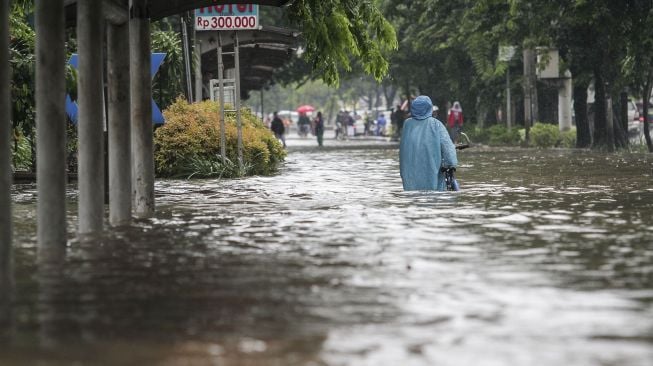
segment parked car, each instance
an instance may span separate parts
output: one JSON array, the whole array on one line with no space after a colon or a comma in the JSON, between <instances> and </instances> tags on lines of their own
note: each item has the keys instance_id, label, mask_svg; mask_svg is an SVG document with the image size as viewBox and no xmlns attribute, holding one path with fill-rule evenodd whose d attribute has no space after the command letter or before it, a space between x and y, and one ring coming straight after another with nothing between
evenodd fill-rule
<instances>
[{"instance_id":1,"label":"parked car","mask_svg":"<svg viewBox=\"0 0 653 366\"><path fill-rule=\"evenodd\" d=\"M640 110L636 104L630 98L628 101L628 120L631 121L635 121L639 120L640 114Z\"/></svg>"},{"instance_id":2,"label":"parked car","mask_svg":"<svg viewBox=\"0 0 653 366\"><path fill-rule=\"evenodd\" d=\"M365 131L365 123L363 119L358 116L359 118L354 120L354 136L357 136L364 135Z\"/></svg>"},{"instance_id":3,"label":"parked car","mask_svg":"<svg viewBox=\"0 0 653 366\"><path fill-rule=\"evenodd\" d=\"M628 127L628 130L630 138L641 141L643 137L644 128L643 125L644 118L643 113L643 103L637 102L635 104L637 109L636 120L629 120ZM648 118L649 122L653 122L653 103L649 103ZM631 115L629 109L629 119Z\"/></svg>"}]
</instances>

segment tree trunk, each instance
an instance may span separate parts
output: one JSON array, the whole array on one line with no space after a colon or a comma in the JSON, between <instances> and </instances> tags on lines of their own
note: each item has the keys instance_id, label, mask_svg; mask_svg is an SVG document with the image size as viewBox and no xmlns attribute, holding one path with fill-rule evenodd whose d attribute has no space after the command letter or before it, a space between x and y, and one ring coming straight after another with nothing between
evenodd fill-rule
<instances>
[{"instance_id":1,"label":"tree trunk","mask_svg":"<svg viewBox=\"0 0 653 366\"><path fill-rule=\"evenodd\" d=\"M481 97L477 95L476 107L476 111L477 127L480 128L484 128L485 126L485 109L482 105L481 102ZM447 110L446 112L446 105L445 107L444 105L445 109L443 112L445 116L445 119L448 112Z\"/></svg>"},{"instance_id":2,"label":"tree trunk","mask_svg":"<svg viewBox=\"0 0 653 366\"><path fill-rule=\"evenodd\" d=\"M374 96L375 92L371 89L373 88L368 88L367 93L367 102L366 100L367 106L367 110L371 110L374 109Z\"/></svg>"},{"instance_id":3,"label":"tree trunk","mask_svg":"<svg viewBox=\"0 0 653 366\"><path fill-rule=\"evenodd\" d=\"M620 114L613 113L613 117L614 121L612 132L614 137L614 144L617 149L626 149L628 141L627 133L627 129L624 130L622 120Z\"/></svg>"},{"instance_id":4,"label":"tree trunk","mask_svg":"<svg viewBox=\"0 0 653 366\"><path fill-rule=\"evenodd\" d=\"M624 147L627 147L629 143L628 125L630 121L628 119L628 94L625 90L620 93L620 110L619 117L621 124L621 129L622 133L619 140L623 139L624 143ZM618 134L614 136L619 136Z\"/></svg>"},{"instance_id":5,"label":"tree trunk","mask_svg":"<svg viewBox=\"0 0 653 366\"><path fill-rule=\"evenodd\" d=\"M651 140L650 131L650 121L648 120L649 106L649 101L651 97L651 89L653 82L653 68L649 72L648 78L643 95L643 112L644 130L644 134L649 152L653 153L653 145Z\"/></svg>"},{"instance_id":6,"label":"tree trunk","mask_svg":"<svg viewBox=\"0 0 653 366\"><path fill-rule=\"evenodd\" d=\"M591 146L591 139L588 116L587 105L587 85L582 85L576 84L573 88L575 117L577 132L576 148L587 148Z\"/></svg>"},{"instance_id":7,"label":"tree trunk","mask_svg":"<svg viewBox=\"0 0 653 366\"><path fill-rule=\"evenodd\" d=\"M396 89L393 85L388 85L384 83L382 86L383 88L383 93L385 98L386 106L385 104L386 109L393 107L395 96L396 98Z\"/></svg>"},{"instance_id":8,"label":"tree trunk","mask_svg":"<svg viewBox=\"0 0 653 366\"><path fill-rule=\"evenodd\" d=\"M606 103L605 96L606 98L605 87L603 77L599 70L595 70L594 73L595 95L594 112L594 125L593 148L608 148L607 118L606 111Z\"/></svg>"},{"instance_id":9,"label":"tree trunk","mask_svg":"<svg viewBox=\"0 0 653 366\"><path fill-rule=\"evenodd\" d=\"M607 144L607 149L609 152L613 152L615 147L615 136L614 132L615 128L613 108L613 100L608 88L606 88L606 98L607 96L606 103L606 122Z\"/></svg>"},{"instance_id":10,"label":"tree trunk","mask_svg":"<svg viewBox=\"0 0 653 366\"><path fill-rule=\"evenodd\" d=\"M376 89L376 99L374 107L377 108L381 107L381 97L383 93L383 92L380 85L377 84Z\"/></svg>"}]
</instances>

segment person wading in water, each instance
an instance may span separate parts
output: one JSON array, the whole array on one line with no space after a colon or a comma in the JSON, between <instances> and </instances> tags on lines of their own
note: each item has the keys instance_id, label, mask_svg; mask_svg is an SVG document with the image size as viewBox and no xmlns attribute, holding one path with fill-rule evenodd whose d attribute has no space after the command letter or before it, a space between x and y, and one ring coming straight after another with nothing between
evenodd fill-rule
<instances>
[{"instance_id":1,"label":"person wading in water","mask_svg":"<svg viewBox=\"0 0 653 366\"><path fill-rule=\"evenodd\" d=\"M440 168L454 168L458 165L456 149L444 125L438 120L432 117L433 107L431 99L427 96L419 96L411 104L411 117L404 122L400 146L400 173L405 191L422 190L429 190L446 191L445 173Z\"/></svg>"}]
</instances>

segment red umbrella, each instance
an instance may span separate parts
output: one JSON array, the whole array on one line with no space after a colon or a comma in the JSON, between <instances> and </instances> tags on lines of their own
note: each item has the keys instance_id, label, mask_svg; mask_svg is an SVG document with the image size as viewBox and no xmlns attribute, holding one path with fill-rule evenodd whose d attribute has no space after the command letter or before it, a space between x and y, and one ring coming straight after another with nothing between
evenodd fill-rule
<instances>
[{"instance_id":1,"label":"red umbrella","mask_svg":"<svg viewBox=\"0 0 653 366\"><path fill-rule=\"evenodd\" d=\"M313 106L309 105L303 105L299 107L295 110L299 113L306 113L315 111L315 109Z\"/></svg>"}]
</instances>

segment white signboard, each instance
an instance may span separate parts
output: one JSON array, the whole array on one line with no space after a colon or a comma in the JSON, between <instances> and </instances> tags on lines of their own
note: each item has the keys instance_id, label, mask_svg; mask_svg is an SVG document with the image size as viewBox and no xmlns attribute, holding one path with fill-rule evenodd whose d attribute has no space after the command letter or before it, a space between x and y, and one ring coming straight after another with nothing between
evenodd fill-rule
<instances>
[{"instance_id":1,"label":"white signboard","mask_svg":"<svg viewBox=\"0 0 653 366\"><path fill-rule=\"evenodd\" d=\"M500 46L499 49L499 60L505 62L509 61L513 59L516 52L516 47L514 46Z\"/></svg>"},{"instance_id":2,"label":"white signboard","mask_svg":"<svg viewBox=\"0 0 653 366\"><path fill-rule=\"evenodd\" d=\"M259 12L259 8L257 4L226 4L222 5L215 5L198 9L195 10L195 30L235 30L258 29L259 25L258 16Z\"/></svg>"},{"instance_id":3,"label":"white signboard","mask_svg":"<svg viewBox=\"0 0 653 366\"><path fill-rule=\"evenodd\" d=\"M541 48L537 48L537 59L538 65L537 74L539 78L550 78L555 79L560 78L559 53L557 49ZM544 63L544 68L541 67Z\"/></svg>"},{"instance_id":4,"label":"white signboard","mask_svg":"<svg viewBox=\"0 0 653 366\"><path fill-rule=\"evenodd\" d=\"M231 79L223 79L224 103L232 106L236 106L235 80ZM219 102L219 80L213 78L210 82L210 96L211 100Z\"/></svg>"}]
</instances>

